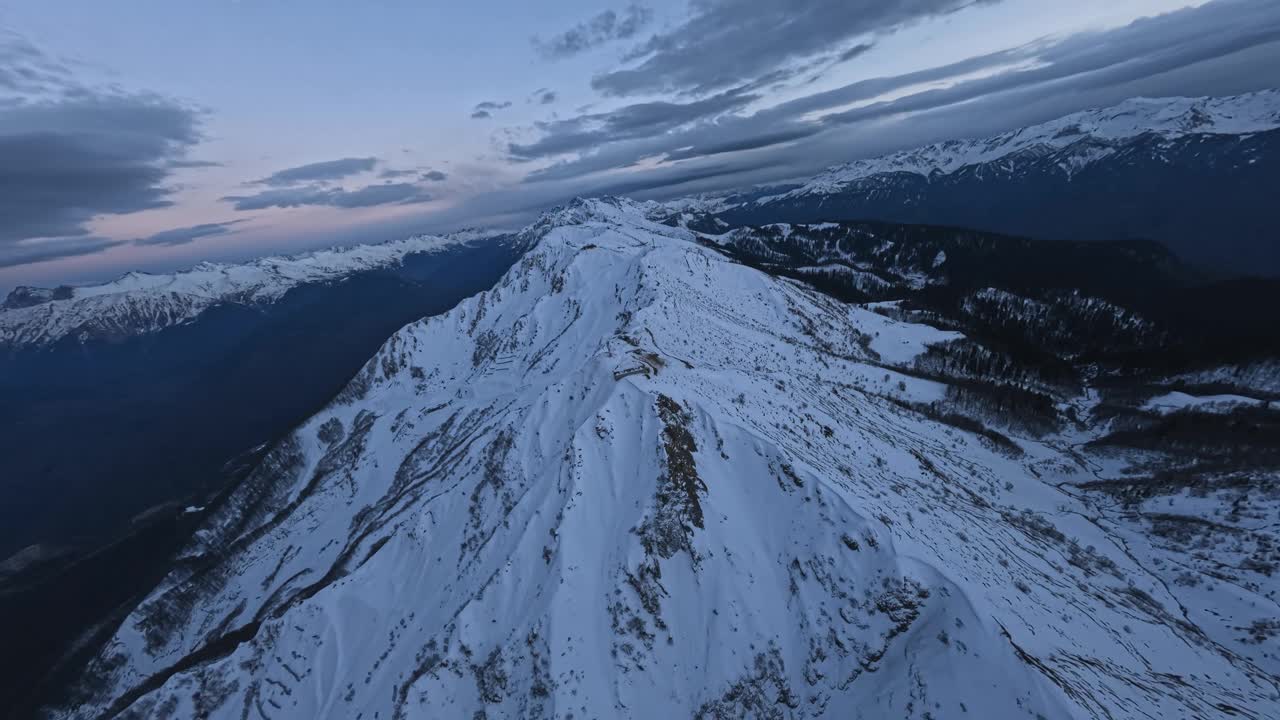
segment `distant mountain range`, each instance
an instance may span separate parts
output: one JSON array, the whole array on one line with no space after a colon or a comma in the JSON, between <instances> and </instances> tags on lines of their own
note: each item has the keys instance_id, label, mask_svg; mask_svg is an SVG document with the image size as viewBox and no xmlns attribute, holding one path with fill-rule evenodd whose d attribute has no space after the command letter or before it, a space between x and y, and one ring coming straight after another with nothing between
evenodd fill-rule
<instances>
[{"instance_id":1,"label":"distant mountain range","mask_svg":"<svg viewBox=\"0 0 1280 720\"><path fill-rule=\"evenodd\" d=\"M1049 239L1084 240L1157 240L1193 264L1234 273L1280 275L1280 245L1276 233L1280 218L1274 199L1280 174L1280 90L1224 98L1135 99L1107 108L1082 112L989 138L950 141L837 166L796 186L679 200L665 205L673 212L710 213L729 226L783 222L808 223L842 220L871 220L957 226Z\"/></svg>"},{"instance_id":2,"label":"distant mountain range","mask_svg":"<svg viewBox=\"0 0 1280 720\"><path fill-rule=\"evenodd\" d=\"M49 346L68 338L79 343L96 340L122 340L190 322L209 310L219 306L266 307L296 287L341 281L361 272L400 265L407 256L441 254L453 248L477 246L499 233L468 231L445 236L420 235L381 244L346 246L287 256L271 256L243 263L202 263L188 270L162 274L132 272L107 283L53 288L17 287L0 306L0 350Z\"/></svg>"}]
</instances>

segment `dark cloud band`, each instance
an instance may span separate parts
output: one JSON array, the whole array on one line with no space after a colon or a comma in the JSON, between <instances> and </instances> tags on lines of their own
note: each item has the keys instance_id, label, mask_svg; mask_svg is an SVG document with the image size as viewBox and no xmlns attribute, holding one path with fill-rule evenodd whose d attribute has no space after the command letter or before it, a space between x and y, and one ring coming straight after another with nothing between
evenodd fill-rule
<instances>
[{"instance_id":1,"label":"dark cloud band","mask_svg":"<svg viewBox=\"0 0 1280 720\"><path fill-rule=\"evenodd\" d=\"M378 161L372 157L363 158L348 158L312 163L282 170L253 183L274 186L287 186L301 183L336 180L372 170Z\"/></svg>"},{"instance_id":2,"label":"dark cloud band","mask_svg":"<svg viewBox=\"0 0 1280 720\"><path fill-rule=\"evenodd\" d=\"M125 214L171 206L169 179L175 170L200 164L189 159L186 154L201 141L202 111L156 94L127 92L114 87L96 88L79 84L65 67L16 35L0 33L0 87L11 95L0 107L0 231L0 264L11 265L102 251L118 242L90 236L89 222L100 216Z\"/></svg>"},{"instance_id":3,"label":"dark cloud band","mask_svg":"<svg viewBox=\"0 0 1280 720\"><path fill-rule=\"evenodd\" d=\"M124 242L101 237L86 236L45 240L24 241L0 244L0 268L12 267L98 253L113 247L120 245Z\"/></svg>"},{"instance_id":4,"label":"dark cloud band","mask_svg":"<svg viewBox=\"0 0 1280 720\"><path fill-rule=\"evenodd\" d=\"M410 204L428 202L432 197L416 185L409 183L385 183L366 186L355 190L350 190L313 185L290 188L272 189L251 195L222 197L223 201L232 203L234 208L239 211L260 210L270 208L291 208L307 206L323 206L343 208L360 208L394 204Z\"/></svg>"},{"instance_id":5,"label":"dark cloud band","mask_svg":"<svg viewBox=\"0 0 1280 720\"><path fill-rule=\"evenodd\" d=\"M593 87L606 94L618 96L662 92L684 92L701 94L746 83L774 72L779 68L824 54L858 54L857 49L841 50L852 39L894 29L915 20L952 12L975 3L973 0L734 0L702 0L691 5L694 12L686 22L651 37L627 56L636 65L603 74L593 79Z\"/></svg>"},{"instance_id":6,"label":"dark cloud band","mask_svg":"<svg viewBox=\"0 0 1280 720\"><path fill-rule=\"evenodd\" d=\"M234 234L234 226L244 221L240 220L217 223L209 223L163 231L144 238L135 239L132 244L144 246L175 246L187 244L201 238L231 234Z\"/></svg>"},{"instance_id":7,"label":"dark cloud band","mask_svg":"<svg viewBox=\"0 0 1280 720\"><path fill-rule=\"evenodd\" d=\"M653 10L632 3L620 13L612 9L603 11L587 21L578 24L568 30L545 41L535 38L534 46L543 57L554 60L574 56L611 42L630 39L634 37L653 21Z\"/></svg>"}]
</instances>

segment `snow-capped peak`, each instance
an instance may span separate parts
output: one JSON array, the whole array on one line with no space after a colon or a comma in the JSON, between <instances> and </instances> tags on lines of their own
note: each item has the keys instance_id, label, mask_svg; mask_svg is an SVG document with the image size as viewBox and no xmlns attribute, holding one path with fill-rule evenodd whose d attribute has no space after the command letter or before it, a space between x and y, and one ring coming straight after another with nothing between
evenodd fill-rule
<instances>
[{"instance_id":1,"label":"snow-capped peak","mask_svg":"<svg viewBox=\"0 0 1280 720\"><path fill-rule=\"evenodd\" d=\"M912 173L928 177L934 174L950 174L962 168L990 162L1018 153L1048 153L1074 146L1081 151L1067 161L1069 173L1112 153L1118 144L1149 133L1170 140L1194 134L1246 135L1280 128L1280 90L1266 90L1232 97L1168 98L1134 98L1110 107L1083 111L988 138L950 140L874 158L859 160L833 167L809 180L801 187L783 194L760 198L756 204L766 204L780 199L838 192L851 182L884 173Z\"/></svg>"},{"instance_id":2,"label":"snow-capped peak","mask_svg":"<svg viewBox=\"0 0 1280 720\"><path fill-rule=\"evenodd\" d=\"M693 196L681 197L663 201L646 201L645 206L648 213L652 215L670 216L684 213L697 214L711 214L727 210L735 205L728 199L733 195L731 190L718 193L705 193Z\"/></svg>"},{"instance_id":3,"label":"snow-capped peak","mask_svg":"<svg viewBox=\"0 0 1280 720\"><path fill-rule=\"evenodd\" d=\"M538 219L523 232L542 235L551 230L560 227L593 223L619 225L633 225L661 233L673 233L674 229L649 220L655 204L614 196L597 197L578 197L568 203L542 213ZM683 231L674 231L686 235Z\"/></svg>"}]
</instances>

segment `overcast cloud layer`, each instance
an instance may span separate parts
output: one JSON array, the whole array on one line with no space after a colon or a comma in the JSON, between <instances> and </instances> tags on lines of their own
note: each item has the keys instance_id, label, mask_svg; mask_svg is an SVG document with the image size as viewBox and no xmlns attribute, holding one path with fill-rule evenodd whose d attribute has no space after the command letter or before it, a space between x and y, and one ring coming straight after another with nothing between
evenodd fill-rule
<instances>
[{"instance_id":1,"label":"overcast cloud layer","mask_svg":"<svg viewBox=\"0 0 1280 720\"><path fill-rule=\"evenodd\" d=\"M856 40L889 31L916 20L955 11L978 2L994 2L998 0L701 0L691 3L692 17L674 28L654 35L630 53L628 58L639 61L636 66L604 73L593 80L593 87L608 95L669 92L704 93L736 85L742 82L787 70L788 65L828 53L838 57L862 44Z\"/></svg>"},{"instance_id":2,"label":"overcast cloud layer","mask_svg":"<svg viewBox=\"0 0 1280 720\"><path fill-rule=\"evenodd\" d=\"M1274 56L1280 36L1280 4L1267 0L1220 0L1201 7L1178 11L1105 32L1079 34L978 56L953 64L902 75L864 80L753 112L742 112L743 107L759 98L738 88L688 103L633 103L607 113L587 114L536 125L537 139L508 144L508 152L515 161L558 158L558 162L529 174L526 183L572 180L629 168L649 157L671 162L734 155L733 160L716 164L727 173L756 168L762 163L758 151L748 159L743 151L774 150L773 165L812 171L829 164L833 156L852 159L949 137L980 136L1120 99L1166 86L1164 75L1265 45ZM1186 86L1189 92L1212 94L1219 88L1263 88L1280 84L1280 64L1255 63L1243 76L1237 68L1216 78L1206 77ZM892 93L895 99L875 101ZM673 166L665 171L678 178Z\"/></svg>"}]
</instances>

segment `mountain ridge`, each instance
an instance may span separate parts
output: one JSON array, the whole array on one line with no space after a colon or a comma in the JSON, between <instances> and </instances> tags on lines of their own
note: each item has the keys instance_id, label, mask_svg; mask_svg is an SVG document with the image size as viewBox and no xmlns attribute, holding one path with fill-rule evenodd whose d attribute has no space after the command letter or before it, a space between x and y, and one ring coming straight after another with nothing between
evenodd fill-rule
<instances>
[{"instance_id":1,"label":"mountain ridge","mask_svg":"<svg viewBox=\"0 0 1280 720\"><path fill-rule=\"evenodd\" d=\"M735 263L685 230L651 222L642 207L625 201L580 201L548 215L530 231L539 241L497 285L444 315L410 324L388 340L335 401L278 444L222 507L212 509L172 574L137 607L90 669L82 703L56 715L79 718L133 715L414 716L765 716L921 717L972 712L981 717L1266 714L1276 695L1275 664L1257 651L1226 646L1225 629L1207 623L1198 593L1175 594L1147 560L1139 537L1120 539L1084 500L1060 487L1097 476L1062 448L1020 437L1017 452L915 413L910 404L940 400L946 387L899 370L956 333L898 321ZM1246 600L1246 590L1224 586L1220 592Z\"/></svg>"},{"instance_id":2,"label":"mountain ridge","mask_svg":"<svg viewBox=\"0 0 1280 720\"><path fill-rule=\"evenodd\" d=\"M268 256L240 263L202 262L186 270L156 274L132 271L104 283L48 289L23 286L13 290L0 311L0 347L46 347L69 337L78 342L144 335L193 320L211 308L223 304L255 305L277 301L288 291L304 284L330 282L364 271L399 264L407 255L439 253L454 247L489 241L502 235L499 231L465 231L446 235L416 235L383 243L326 248L292 255Z\"/></svg>"},{"instance_id":3,"label":"mountain ridge","mask_svg":"<svg viewBox=\"0 0 1280 720\"><path fill-rule=\"evenodd\" d=\"M926 176L947 175L973 165L982 165L1016 153L1046 154L1067 149L1076 149L1062 169L1069 176L1091 163L1113 154L1123 142L1151 133L1166 141L1196 134L1251 135L1280 128L1280 90L1267 90L1230 97L1200 97L1134 98L1115 105L1077 112L1056 119L985 138L949 140L882 156L833 166L793 191L756 200L757 206L812 194L836 193L850 182L879 174L902 172Z\"/></svg>"}]
</instances>

